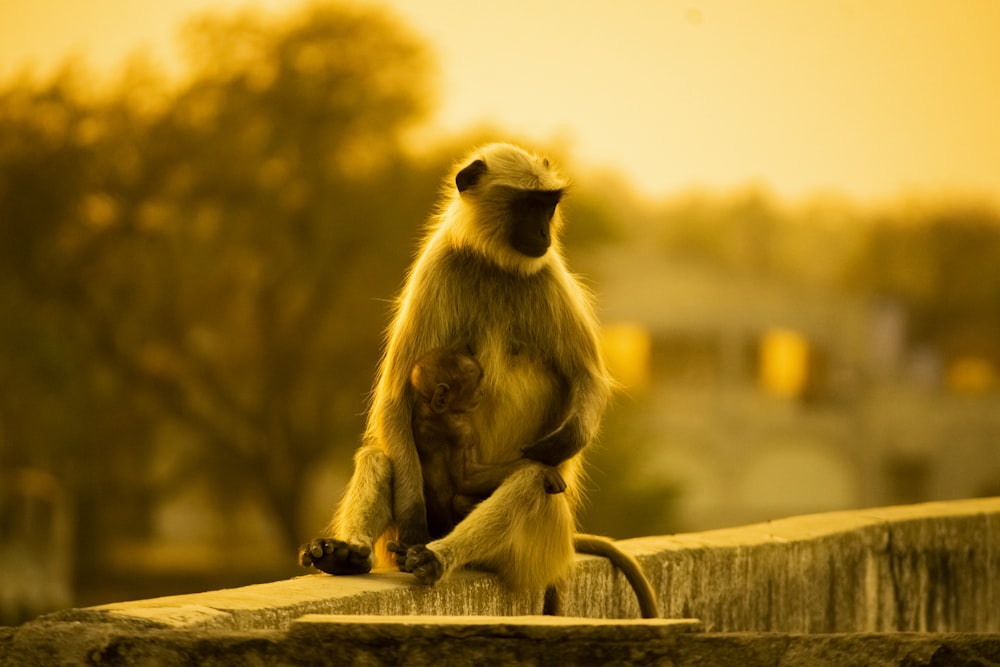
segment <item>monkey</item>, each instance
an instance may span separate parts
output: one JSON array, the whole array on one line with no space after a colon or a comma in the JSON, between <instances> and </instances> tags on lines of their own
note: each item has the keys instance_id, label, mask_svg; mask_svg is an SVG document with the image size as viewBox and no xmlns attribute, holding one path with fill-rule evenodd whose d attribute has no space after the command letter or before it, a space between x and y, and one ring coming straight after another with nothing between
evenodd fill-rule
<instances>
[{"instance_id":1,"label":"monkey","mask_svg":"<svg viewBox=\"0 0 1000 667\"><path fill-rule=\"evenodd\" d=\"M467 565L493 572L515 590L543 589L566 579L573 564L576 512L582 498L581 479L584 450L596 437L614 385L602 357L591 294L565 265L560 242L563 220L559 206L568 185L548 159L507 143L481 146L456 165L395 303L368 411L366 429L354 459L354 470L327 533L300 548L300 563L335 575L368 572L374 565L376 540L396 542L395 564L428 585ZM467 350L482 367L481 400L468 417L478 436L478 455L485 465L524 459L529 461L509 475L446 534L432 534L428 525L422 469L411 422L416 396L408 375L422 354L436 348ZM563 493L549 494L544 487L545 466L556 466L567 487Z\"/></svg>"},{"instance_id":2,"label":"monkey","mask_svg":"<svg viewBox=\"0 0 1000 667\"><path fill-rule=\"evenodd\" d=\"M433 536L444 536L480 502L490 495L510 473L528 463L528 459L486 465L479 461L478 440L469 416L481 399L480 385L483 370L473 357L458 351L443 349L434 349L422 356L412 368L410 380L416 394L413 416L413 434L421 465L429 532ZM547 493L562 493L567 485L555 467L547 466L543 485Z\"/></svg>"}]
</instances>

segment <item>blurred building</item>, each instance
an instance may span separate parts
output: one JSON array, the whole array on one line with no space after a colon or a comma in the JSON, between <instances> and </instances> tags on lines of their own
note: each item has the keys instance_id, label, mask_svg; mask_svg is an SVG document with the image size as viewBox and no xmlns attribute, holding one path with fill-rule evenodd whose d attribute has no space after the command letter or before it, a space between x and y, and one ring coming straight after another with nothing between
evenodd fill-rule
<instances>
[{"instance_id":1,"label":"blurred building","mask_svg":"<svg viewBox=\"0 0 1000 667\"><path fill-rule=\"evenodd\" d=\"M1000 493L1000 402L990 364L973 358L944 368L935 350L908 347L905 311L891 301L873 300L814 285L793 284L756 272L741 273L667 257L649 243L607 248L584 259L585 270L597 286L610 366L625 386L626 430L608 436L610 447L626 446L641 452L640 474L676 484L679 505L673 511L678 530L699 530L812 512Z\"/></svg>"}]
</instances>

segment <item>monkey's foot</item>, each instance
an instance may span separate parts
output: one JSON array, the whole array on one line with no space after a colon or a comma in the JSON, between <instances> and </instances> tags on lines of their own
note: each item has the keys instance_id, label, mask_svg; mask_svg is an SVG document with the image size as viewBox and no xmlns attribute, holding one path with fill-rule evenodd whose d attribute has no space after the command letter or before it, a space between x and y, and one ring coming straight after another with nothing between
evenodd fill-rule
<instances>
[{"instance_id":1,"label":"monkey's foot","mask_svg":"<svg viewBox=\"0 0 1000 667\"><path fill-rule=\"evenodd\" d=\"M364 574L370 571L372 567L371 547L354 545L343 541L329 538L317 538L299 548L299 563L305 567L312 566L326 573L336 575Z\"/></svg>"},{"instance_id":2,"label":"monkey's foot","mask_svg":"<svg viewBox=\"0 0 1000 667\"><path fill-rule=\"evenodd\" d=\"M408 548L406 563L406 569L414 574L420 583L427 585L431 585L438 581L444 575L444 566L436 554L428 549L423 545L417 545Z\"/></svg>"}]
</instances>

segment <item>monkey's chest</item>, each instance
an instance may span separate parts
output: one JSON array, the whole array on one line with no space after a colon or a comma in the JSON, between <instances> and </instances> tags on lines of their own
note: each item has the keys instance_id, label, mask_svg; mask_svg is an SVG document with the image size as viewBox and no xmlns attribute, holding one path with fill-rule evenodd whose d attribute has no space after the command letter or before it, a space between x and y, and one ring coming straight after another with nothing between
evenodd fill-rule
<instances>
[{"instance_id":1,"label":"monkey's chest","mask_svg":"<svg viewBox=\"0 0 1000 667\"><path fill-rule=\"evenodd\" d=\"M508 340L494 340L482 345L476 356L484 370L482 386L483 398L474 414L476 432L480 434L481 454L486 463L508 462L521 458L521 447L535 442L553 429L565 400L562 380L547 361L536 354L529 345L513 345Z\"/></svg>"},{"instance_id":2,"label":"monkey's chest","mask_svg":"<svg viewBox=\"0 0 1000 667\"><path fill-rule=\"evenodd\" d=\"M473 413L484 462L507 462L521 458L521 447L535 442L555 428L560 419L567 392L567 381L556 360L562 357L560 346L565 344L567 309L561 294L544 275L515 277L499 272L468 270L453 276L448 319L450 323L446 346L465 350L474 356L483 368L482 401Z\"/></svg>"},{"instance_id":3,"label":"monkey's chest","mask_svg":"<svg viewBox=\"0 0 1000 667\"><path fill-rule=\"evenodd\" d=\"M471 262L451 267L451 275L444 282L449 287L434 302L434 308L440 309L442 303L451 305L445 311L445 318L455 336L467 339L472 347L497 346L514 357L524 353L544 356L567 317L567 306L565 296L546 271L530 276L514 275L484 264Z\"/></svg>"},{"instance_id":4,"label":"monkey's chest","mask_svg":"<svg viewBox=\"0 0 1000 667\"><path fill-rule=\"evenodd\" d=\"M561 328L550 309L533 307L530 299L520 303L496 303L483 307L479 299L460 310L454 328L454 334L475 357L504 366L537 364L550 366L558 345Z\"/></svg>"}]
</instances>

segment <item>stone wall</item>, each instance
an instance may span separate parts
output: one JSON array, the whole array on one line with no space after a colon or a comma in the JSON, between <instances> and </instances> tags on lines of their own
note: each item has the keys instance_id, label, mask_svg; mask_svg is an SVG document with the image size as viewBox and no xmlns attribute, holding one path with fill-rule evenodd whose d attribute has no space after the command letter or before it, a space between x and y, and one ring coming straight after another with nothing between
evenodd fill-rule
<instances>
[{"instance_id":1,"label":"stone wall","mask_svg":"<svg viewBox=\"0 0 1000 667\"><path fill-rule=\"evenodd\" d=\"M113 604L53 613L16 628L0 629L0 664L245 664L322 663L327 659L350 662L429 664L445 659L452 664L475 664L486 655L494 662L533 662L537 664L665 663L766 664L945 664L956 655L970 665L1000 662L1000 500L995 498L805 516L744 527L694 534L626 540L617 543L641 562L657 592L663 616L683 621L637 621L638 608L624 578L602 559L582 556L566 592L566 619L540 618L541 594L513 594L487 574L466 572L430 589L416 584L410 575L390 571L355 577L312 575L236 589Z\"/></svg>"},{"instance_id":2,"label":"stone wall","mask_svg":"<svg viewBox=\"0 0 1000 667\"><path fill-rule=\"evenodd\" d=\"M649 537L618 542L620 546L640 559L658 595L664 617L699 617L708 632L763 632L822 633L869 632L1000 632L1000 497L803 516L737 528L664 537ZM571 597L573 614L589 616L634 617L637 612L621 578L614 576L608 563L598 562L577 570Z\"/></svg>"}]
</instances>

